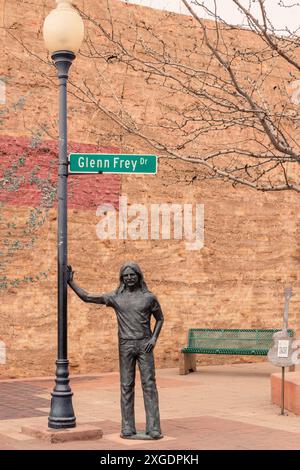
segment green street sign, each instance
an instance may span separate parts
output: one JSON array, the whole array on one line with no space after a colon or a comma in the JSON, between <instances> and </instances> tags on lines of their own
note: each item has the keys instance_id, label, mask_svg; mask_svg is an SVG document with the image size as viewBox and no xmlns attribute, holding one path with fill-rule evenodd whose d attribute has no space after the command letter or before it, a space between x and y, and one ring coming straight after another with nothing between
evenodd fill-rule
<instances>
[{"instance_id":1,"label":"green street sign","mask_svg":"<svg viewBox=\"0 0 300 470\"><path fill-rule=\"evenodd\" d=\"M153 155L109 154L85 154L73 153L69 155L69 173L72 174L107 173L128 174L156 174L157 170L157 156Z\"/></svg>"}]
</instances>

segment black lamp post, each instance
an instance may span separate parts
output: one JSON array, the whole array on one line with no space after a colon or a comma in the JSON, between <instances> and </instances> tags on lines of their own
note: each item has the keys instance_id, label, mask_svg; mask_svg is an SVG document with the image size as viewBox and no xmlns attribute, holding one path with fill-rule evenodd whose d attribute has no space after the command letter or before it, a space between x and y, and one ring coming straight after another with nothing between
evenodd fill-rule
<instances>
[{"instance_id":1,"label":"black lamp post","mask_svg":"<svg viewBox=\"0 0 300 470\"><path fill-rule=\"evenodd\" d=\"M52 393L51 406L48 422L48 427L58 429L76 427L76 420L72 403L72 392L69 383L69 365L67 349L67 229L67 188L68 166L67 137L67 89L68 73L77 52L81 45L84 35L84 26L81 17L72 6L72 0L56 0L57 5L56 9L51 11L45 20L43 32L46 46L50 53L57 70L60 91L59 100L59 155L58 178L58 230L57 249L58 271L58 351L56 365L56 383Z\"/></svg>"}]
</instances>

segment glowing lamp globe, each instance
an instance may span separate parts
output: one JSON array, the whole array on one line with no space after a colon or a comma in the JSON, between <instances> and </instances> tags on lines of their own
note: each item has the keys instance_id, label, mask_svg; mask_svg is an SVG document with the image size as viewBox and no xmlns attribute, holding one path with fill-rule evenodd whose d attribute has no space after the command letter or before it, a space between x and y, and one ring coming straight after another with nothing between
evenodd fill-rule
<instances>
[{"instance_id":1,"label":"glowing lamp globe","mask_svg":"<svg viewBox=\"0 0 300 470\"><path fill-rule=\"evenodd\" d=\"M50 53L53 53L59 51L69 51L76 54L80 48L84 38L84 24L81 17L72 5L72 0L56 0L57 5L56 9L52 10L46 18L44 22L43 31L43 35L45 44Z\"/></svg>"}]
</instances>

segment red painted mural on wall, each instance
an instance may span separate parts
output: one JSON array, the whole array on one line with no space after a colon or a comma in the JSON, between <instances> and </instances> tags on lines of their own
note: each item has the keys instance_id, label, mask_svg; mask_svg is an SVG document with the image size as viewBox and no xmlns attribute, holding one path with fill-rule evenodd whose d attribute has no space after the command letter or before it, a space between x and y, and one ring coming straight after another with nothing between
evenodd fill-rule
<instances>
[{"instance_id":1,"label":"red painted mural on wall","mask_svg":"<svg viewBox=\"0 0 300 470\"><path fill-rule=\"evenodd\" d=\"M0 176L1 180L0 201L8 204L30 206L34 207L40 204L46 207L56 202L56 190L58 159L58 145L57 141L36 140L24 137L0 136ZM119 175L102 174L98 175L69 175L68 180L69 191L68 202L69 208L88 209L93 210L101 204L109 203L118 208L121 181ZM70 142L68 148L69 152L96 153L119 153L118 149L111 147L100 147L95 145Z\"/></svg>"}]
</instances>

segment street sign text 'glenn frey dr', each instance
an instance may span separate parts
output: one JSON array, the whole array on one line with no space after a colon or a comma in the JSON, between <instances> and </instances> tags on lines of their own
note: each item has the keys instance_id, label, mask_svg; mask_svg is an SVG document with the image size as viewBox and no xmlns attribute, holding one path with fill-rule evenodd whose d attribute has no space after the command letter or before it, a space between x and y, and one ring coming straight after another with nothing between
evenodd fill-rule
<instances>
[{"instance_id":1,"label":"street sign text 'glenn frey dr'","mask_svg":"<svg viewBox=\"0 0 300 470\"><path fill-rule=\"evenodd\" d=\"M157 157L153 155L108 154L86 154L72 153L69 157L69 173L74 174L103 173L146 174L156 174L157 170Z\"/></svg>"}]
</instances>

